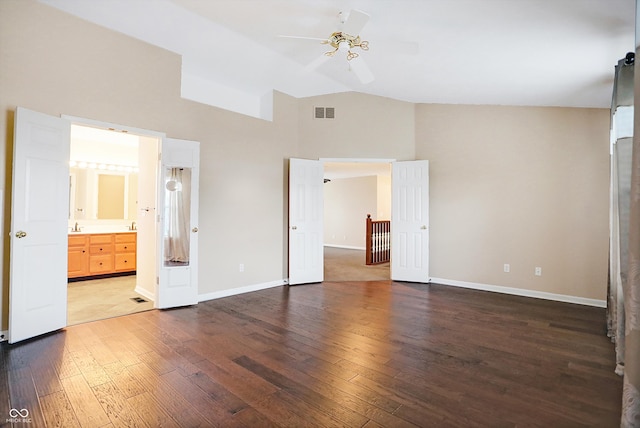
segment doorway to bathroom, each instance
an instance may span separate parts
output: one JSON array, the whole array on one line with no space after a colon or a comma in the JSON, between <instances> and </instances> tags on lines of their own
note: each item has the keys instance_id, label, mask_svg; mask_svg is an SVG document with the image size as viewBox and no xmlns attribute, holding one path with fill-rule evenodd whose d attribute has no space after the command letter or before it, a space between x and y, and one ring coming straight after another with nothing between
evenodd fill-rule
<instances>
[{"instance_id":1,"label":"doorway to bathroom","mask_svg":"<svg viewBox=\"0 0 640 428\"><path fill-rule=\"evenodd\" d=\"M67 327L67 299L69 239L69 177L70 129L72 123L103 129L117 130L115 126L101 122L64 116L58 117L18 107L15 116L10 218L9 295L8 342L14 343ZM153 148L156 156L140 156L136 253L136 291L142 290L154 298L154 308L164 309L198 304L198 211L200 142L168 138L165 134L122 126L120 132L137 134L141 138L140 151ZM100 257L100 244L128 245L129 241L118 239L117 232L111 242L88 242L90 256L93 247L95 258L90 257L89 263L105 263ZM143 177L148 178L149 190L143 190ZM177 264L175 245L182 245ZM146 166L156 174L142 173ZM142 140L154 141L145 145Z\"/></svg>"},{"instance_id":2,"label":"doorway to bathroom","mask_svg":"<svg viewBox=\"0 0 640 428\"><path fill-rule=\"evenodd\" d=\"M107 129L73 123L70 132L69 177L69 231L67 309L67 324L72 325L153 309L155 297L152 288L139 285L139 270L144 272L146 264L155 258L155 245L144 245L155 232L153 227L146 224L140 213L147 213L155 204L146 203L140 206L140 196L157 193L155 184L157 171L153 166L157 161L158 139L141 136L123 130Z\"/></svg>"}]
</instances>

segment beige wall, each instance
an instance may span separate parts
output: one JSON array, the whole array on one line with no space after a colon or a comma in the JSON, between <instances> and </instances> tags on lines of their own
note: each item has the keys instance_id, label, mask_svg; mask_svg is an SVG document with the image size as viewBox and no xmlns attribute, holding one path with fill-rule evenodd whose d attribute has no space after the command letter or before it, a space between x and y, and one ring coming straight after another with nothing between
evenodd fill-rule
<instances>
[{"instance_id":1,"label":"beige wall","mask_svg":"<svg viewBox=\"0 0 640 428\"><path fill-rule=\"evenodd\" d=\"M365 238L366 234L366 215L370 213L375 220L377 216L377 176L365 176L351 178L335 179L324 185L324 244L329 245L364 249L366 244Z\"/></svg>"},{"instance_id":2,"label":"beige wall","mask_svg":"<svg viewBox=\"0 0 640 428\"><path fill-rule=\"evenodd\" d=\"M299 156L305 158L364 158L410 160L415 156L415 133L414 104L358 93L343 93L307 98L299 100L299 119L300 123ZM335 108L335 119L314 119L313 110L314 106Z\"/></svg>"},{"instance_id":3,"label":"beige wall","mask_svg":"<svg viewBox=\"0 0 640 428\"><path fill-rule=\"evenodd\" d=\"M418 158L430 160L431 254L430 264L432 277L518 288L605 300L608 245L608 137L609 117L607 109L588 109L433 105L417 105L416 110L416 154ZM511 264L511 273L503 273L504 263ZM542 276L534 276L535 266L542 267Z\"/></svg>"},{"instance_id":4,"label":"beige wall","mask_svg":"<svg viewBox=\"0 0 640 428\"><path fill-rule=\"evenodd\" d=\"M287 192L286 159L294 157L429 159L431 172L431 265L433 277L530 289L603 300L606 293L608 146L608 110L419 105L356 93L346 93L297 100L278 92L274 96L274 122L267 122L180 99L181 57L65 14L31 0L1 0L0 5L0 148L0 189L6 190L3 236L7 236L14 111L17 105L56 116L65 114L166 133L170 137L201 141L200 222L200 295L287 278ZM9 240L3 244L2 319L0 329L7 328L8 264ZM336 119L313 120L313 106L336 107ZM535 265L544 268L542 277L532 276ZM511 274L502 273L503 263L511 263ZM239 273L238 264L245 264L245 272Z\"/></svg>"},{"instance_id":5,"label":"beige wall","mask_svg":"<svg viewBox=\"0 0 640 428\"><path fill-rule=\"evenodd\" d=\"M269 282L287 277L284 256L285 182L285 159L295 155L298 132L297 101L276 92L274 122L263 121L180 99L181 60L179 56L83 21L31 0L2 0L0 4L0 134L2 138L0 154L0 189L11 189L10 179L13 132L13 113L17 105L55 116L65 114L166 133L170 137L201 141L200 243L199 294L205 294L240 286ZM7 329L8 297L8 239L3 247L2 318L0 329ZM239 273L238 263L245 263L245 272ZM9 230L7 222L9 213L5 210L5 231ZM10 205L7 191L6 208Z\"/></svg>"},{"instance_id":6,"label":"beige wall","mask_svg":"<svg viewBox=\"0 0 640 428\"><path fill-rule=\"evenodd\" d=\"M391 220L391 177L386 175L378 175L377 178L377 217L373 220Z\"/></svg>"}]
</instances>

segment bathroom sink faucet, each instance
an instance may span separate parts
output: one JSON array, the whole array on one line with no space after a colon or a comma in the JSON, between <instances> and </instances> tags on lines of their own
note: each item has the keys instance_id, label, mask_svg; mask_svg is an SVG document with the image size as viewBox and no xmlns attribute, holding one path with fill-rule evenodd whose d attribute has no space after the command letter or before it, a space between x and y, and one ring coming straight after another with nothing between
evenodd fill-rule
<instances>
[{"instance_id":1,"label":"bathroom sink faucet","mask_svg":"<svg viewBox=\"0 0 640 428\"><path fill-rule=\"evenodd\" d=\"M78 222L75 222L74 229L73 227L72 232L79 232L81 231L81 227L80 229Z\"/></svg>"},{"instance_id":2,"label":"bathroom sink faucet","mask_svg":"<svg viewBox=\"0 0 640 428\"><path fill-rule=\"evenodd\" d=\"M130 230L137 230L136 222L134 221L133 221L129 229Z\"/></svg>"}]
</instances>

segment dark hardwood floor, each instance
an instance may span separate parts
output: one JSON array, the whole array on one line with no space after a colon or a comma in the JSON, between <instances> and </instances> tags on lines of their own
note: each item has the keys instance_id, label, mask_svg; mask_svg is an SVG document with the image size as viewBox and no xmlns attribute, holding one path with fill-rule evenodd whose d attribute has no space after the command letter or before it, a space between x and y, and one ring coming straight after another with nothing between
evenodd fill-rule
<instances>
[{"instance_id":1,"label":"dark hardwood floor","mask_svg":"<svg viewBox=\"0 0 640 428\"><path fill-rule=\"evenodd\" d=\"M551 427L619 427L622 381L614 372L614 348L606 336L604 309L448 287L379 281L373 282L331 282L292 287L280 287L202 303L194 307L142 313L79 325L17 345L0 346L0 425L19 427L100 427L104 426L251 427L283 426L292 427L511 427L534 426ZM10 416L11 409L28 409L30 425Z\"/></svg>"}]
</instances>

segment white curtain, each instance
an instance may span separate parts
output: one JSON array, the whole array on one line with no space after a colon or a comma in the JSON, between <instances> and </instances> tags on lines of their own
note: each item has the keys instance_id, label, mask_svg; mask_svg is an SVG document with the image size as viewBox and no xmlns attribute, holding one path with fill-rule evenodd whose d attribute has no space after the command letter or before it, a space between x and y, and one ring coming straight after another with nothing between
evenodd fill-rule
<instances>
[{"instance_id":1,"label":"white curtain","mask_svg":"<svg viewBox=\"0 0 640 428\"><path fill-rule=\"evenodd\" d=\"M185 264L189 263L190 213L190 169L186 168L170 168L165 185L165 214L166 218L164 235L165 239L165 245L164 258L166 263Z\"/></svg>"}]
</instances>

